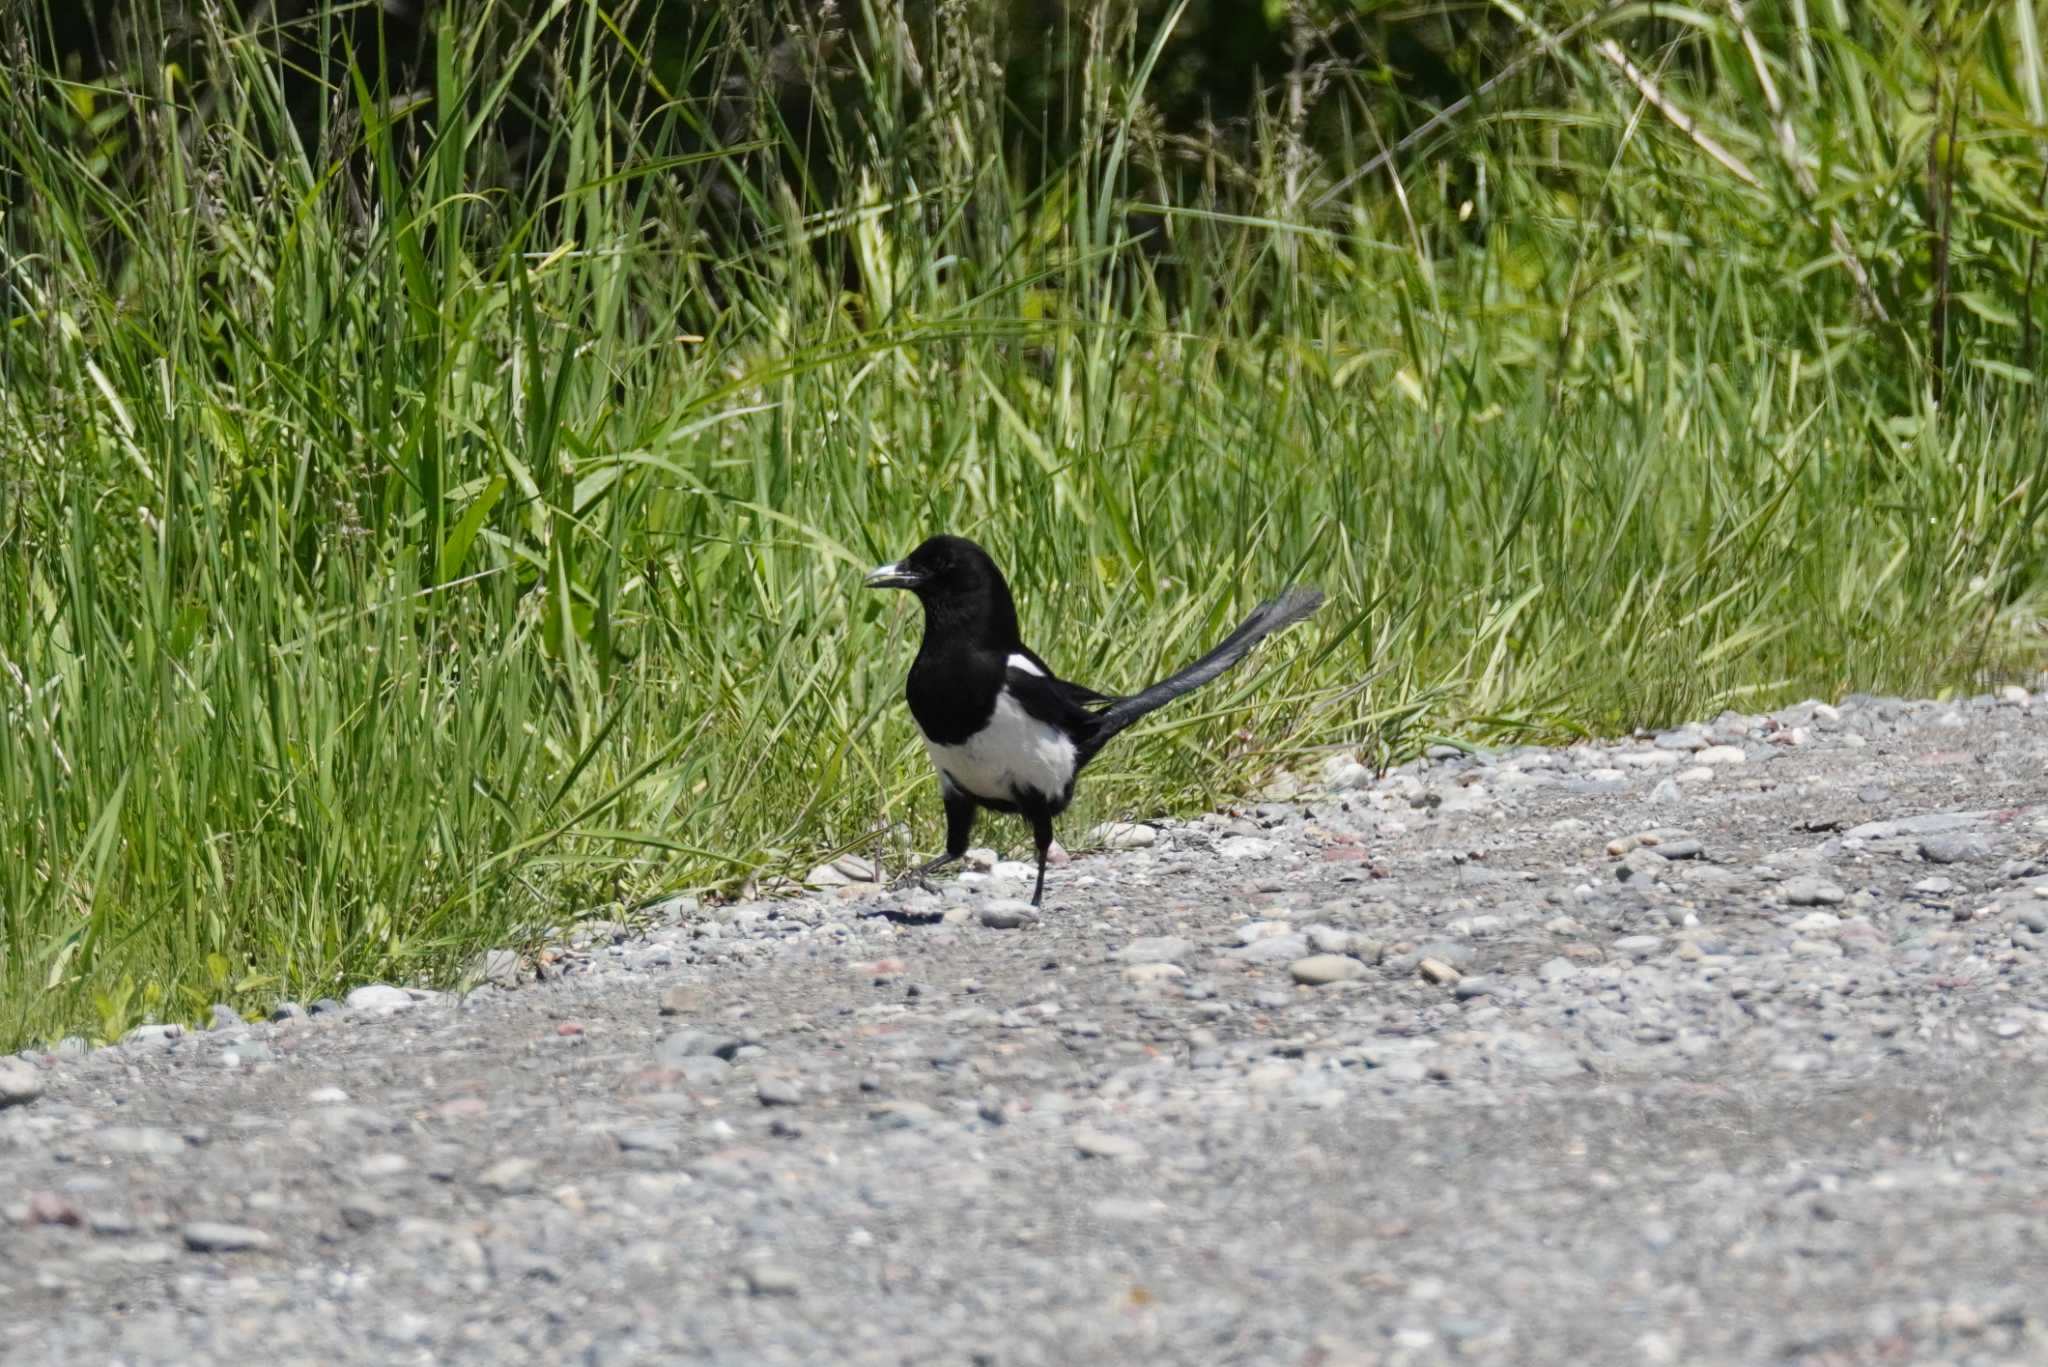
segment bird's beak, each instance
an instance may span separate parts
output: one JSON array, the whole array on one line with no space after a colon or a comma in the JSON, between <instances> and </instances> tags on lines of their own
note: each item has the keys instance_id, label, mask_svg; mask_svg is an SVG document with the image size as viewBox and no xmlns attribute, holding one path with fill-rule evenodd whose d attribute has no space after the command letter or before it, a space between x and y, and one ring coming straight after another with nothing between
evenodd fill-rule
<instances>
[{"instance_id":1,"label":"bird's beak","mask_svg":"<svg viewBox=\"0 0 2048 1367\"><path fill-rule=\"evenodd\" d=\"M864 588L891 588L914 589L922 582L922 576L905 568L898 563L881 565L868 574L863 581Z\"/></svg>"}]
</instances>

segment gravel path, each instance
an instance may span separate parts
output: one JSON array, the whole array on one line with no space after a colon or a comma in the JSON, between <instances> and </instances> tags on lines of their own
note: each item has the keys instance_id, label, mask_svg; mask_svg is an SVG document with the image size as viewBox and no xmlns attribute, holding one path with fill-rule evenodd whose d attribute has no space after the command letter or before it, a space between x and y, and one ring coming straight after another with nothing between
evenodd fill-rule
<instances>
[{"instance_id":1,"label":"gravel path","mask_svg":"<svg viewBox=\"0 0 2048 1367\"><path fill-rule=\"evenodd\" d=\"M1296 795L1227 815L1103 833L1118 849L1052 871L1042 919L1020 906L1030 868L1016 863L909 896L850 886L801 901L675 911L649 933L599 926L532 983L455 997L375 987L317 1015L0 1063L0 1359L10 1362L588 1362L1128 1364L2048 1362L2048 705L2012 691L1958 706L1851 698L1610 745L1437 759L1378 780L1341 757Z\"/></svg>"}]
</instances>

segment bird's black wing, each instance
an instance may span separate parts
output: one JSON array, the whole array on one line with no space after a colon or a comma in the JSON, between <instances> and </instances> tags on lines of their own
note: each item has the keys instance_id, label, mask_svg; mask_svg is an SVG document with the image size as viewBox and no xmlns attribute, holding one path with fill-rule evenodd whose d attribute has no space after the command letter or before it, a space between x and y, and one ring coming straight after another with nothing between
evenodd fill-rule
<instances>
[{"instance_id":1,"label":"bird's black wing","mask_svg":"<svg viewBox=\"0 0 2048 1367\"><path fill-rule=\"evenodd\" d=\"M1029 716L1057 727L1081 745L1092 737L1097 725L1097 713L1089 707L1116 701L1087 687L1054 677L1050 671L1036 673L1013 664L1007 670L1004 686ZM1026 653L1026 657L1037 663L1036 657Z\"/></svg>"},{"instance_id":2,"label":"bird's black wing","mask_svg":"<svg viewBox=\"0 0 2048 1367\"><path fill-rule=\"evenodd\" d=\"M1037 667L1046 682L1057 692L1077 706L1104 705L1116 703L1121 700L1119 696L1105 694L1070 680L1059 679L1041 657L1027 647L1020 647L1016 652ZM1010 675L1029 672L1019 670L1013 665L1010 669Z\"/></svg>"}]
</instances>

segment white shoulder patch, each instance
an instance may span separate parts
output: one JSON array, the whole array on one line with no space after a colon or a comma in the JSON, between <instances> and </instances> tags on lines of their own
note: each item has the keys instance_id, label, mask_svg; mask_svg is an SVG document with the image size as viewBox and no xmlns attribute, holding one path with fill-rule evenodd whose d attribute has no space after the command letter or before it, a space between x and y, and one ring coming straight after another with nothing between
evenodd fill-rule
<instances>
[{"instance_id":1,"label":"white shoulder patch","mask_svg":"<svg viewBox=\"0 0 2048 1367\"><path fill-rule=\"evenodd\" d=\"M1007 666L1033 676L1045 677L1044 671L1040 668L1028 657L1021 653L1013 653L1007 658Z\"/></svg>"}]
</instances>

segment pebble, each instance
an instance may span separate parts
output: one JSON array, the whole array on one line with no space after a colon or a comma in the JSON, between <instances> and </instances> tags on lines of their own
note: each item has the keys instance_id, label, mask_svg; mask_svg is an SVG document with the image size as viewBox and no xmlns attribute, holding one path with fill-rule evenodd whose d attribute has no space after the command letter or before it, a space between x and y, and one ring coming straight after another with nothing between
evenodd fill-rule
<instances>
[{"instance_id":1,"label":"pebble","mask_svg":"<svg viewBox=\"0 0 2048 1367\"><path fill-rule=\"evenodd\" d=\"M980 908L979 917L981 924L987 928L1001 930L1016 929L1036 924L1040 919L1040 913L1026 902L1014 899L999 899L988 902Z\"/></svg>"},{"instance_id":2,"label":"pebble","mask_svg":"<svg viewBox=\"0 0 2048 1367\"><path fill-rule=\"evenodd\" d=\"M516 951L504 947L484 951L472 958L465 975L472 982L515 988L520 983L520 959Z\"/></svg>"},{"instance_id":3,"label":"pebble","mask_svg":"<svg viewBox=\"0 0 2048 1367\"><path fill-rule=\"evenodd\" d=\"M1110 822L1097 825L1089 833L1088 839L1092 843L1111 850L1129 850L1151 848L1157 843L1159 833L1156 827L1142 823Z\"/></svg>"},{"instance_id":4,"label":"pebble","mask_svg":"<svg viewBox=\"0 0 2048 1367\"><path fill-rule=\"evenodd\" d=\"M937 1113L928 1105L911 1101L886 1101L869 1109L869 1119L880 1128L894 1130L919 1129L929 1125L937 1119Z\"/></svg>"},{"instance_id":5,"label":"pebble","mask_svg":"<svg viewBox=\"0 0 2048 1367\"><path fill-rule=\"evenodd\" d=\"M405 989L385 984L372 984L354 989L347 995L346 1004L350 1009L388 1015L412 1009L416 1005L413 997Z\"/></svg>"},{"instance_id":6,"label":"pebble","mask_svg":"<svg viewBox=\"0 0 2048 1367\"><path fill-rule=\"evenodd\" d=\"M1618 938L1612 943L1612 947L1618 954L1637 959L1650 958L1661 950L1664 944L1662 937L1645 934L1638 934Z\"/></svg>"},{"instance_id":7,"label":"pebble","mask_svg":"<svg viewBox=\"0 0 2048 1367\"><path fill-rule=\"evenodd\" d=\"M757 1084L756 1092L759 1103L766 1107L793 1106L800 1104L804 1098L804 1090L800 1082L794 1078L779 1076L763 1077Z\"/></svg>"},{"instance_id":8,"label":"pebble","mask_svg":"<svg viewBox=\"0 0 2048 1367\"><path fill-rule=\"evenodd\" d=\"M1075 1131L1073 1137L1074 1148L1084 1157L1124 1162L1133 1162L1146 1157L1146 1149L1140 1142L1129 1137L1084 1127Z\"/></svg>"},{"instance_id":9,"label":"pebble","mask_svg":"<svg viewBox=\"0 0 2048 1367\"><path fill-rule=\"evenodd\" d=\"M1448 963L1436 958L1423 958L1417 965L1417 970L1420 976L1433 984L1442 985L1456 983L1462 976L1459 970Z\"/></svg>"},{"instance_id":10,"label":"pebble","mask_svg":"<svg viewBox=\"0 0 2048 1367\"><path fill-rule=\"evenodd\" d=\"M1353 757L1348 755L1337 755L1326 760L1321 768L1324 785L1332 792L1344 792L1368 787L1373 781L1373 771Z\"/></svg>"},{"instance_id":11,"label":"pebble","mask_svg":"<svg viewBox=\"0 0 2048 1367\"><path fill-rule=\"evenodd\" d=\"M1324 953L1293 960L1288 966L1290 975L1296 982L1308 986L1321 986L1362 977L1367 971L1366 965L1346 955Z\"/></svg>"},{"instance_id":12,"label":"pebble","mask_svg":"<svg viewBox=\"0 0 2048 1367\"><path fill-rule=\"evenodd\" d=\"M742 1039L716 1030L683 1029L666 1036L656 1047L655 1056L659 1061L677 1066L692 1058L710 1057L729 1062L746 1043Z\"/></svg>"},{"instance_id":13,"label":"pebble","mask_svg":"<svg viewBox=\"0 0 2048 1367\"><path fill-rule=\"evenodd\" d=\"M1625 883L1637 882L1648 883L1663 877L1667 871L1665 857L1650 848L1645 847L1631 850L1622 857L1615 868L1615 880Z\"/></svg>"},{"instance_id":14,"label":"pebble","mask_svg":"<svg viewBox=\"0 0 2048 1367\"><path fill-rule=\"evenodd\" d=\"M535 1190L538 1165L535 1160L522 1157L508 1157L490 1165L480 1172L477 1179L479 1185L501 1196L528 1195Z\"/></svg>"},{"instance_id":15,"label":"pebble","mask_svg":"<svg viewBox=\"0 0 2048 1367\"><path fill-rule=\"evenodd\" d=\"M680 1138L675 1130L647 1125L619 1129L613 1132L613 1139L622 1152L644 1152L671 1157L680 1151Z\"/></svg>"},{"instance_id":16,"label":"pebble","mask_svg":"<svg viewBox=\"0 0 2048 1367\"><path fill-rule=\"evenodd\" d=\"M207 1221L186 1222L180 1229L180 1237L187 1248L196 1252L235 1252L269 1249L274 1243L272 1236L263 1230L236 1224Z\"/></svg>"},{"instance_id":17,"label":"pebble","mask_svg":"<svg viewBox=\"0 0 2048 1367\"><path fill-rule=\"evenodd\" d=\"M1833 905L1844 902L1846 895L1839 886L1828 880L1808 875L1801 875L1785 880L1780 887L1781 894L1787 903L1794 906Z\"/></svg>"},{"instance_id":18,"label":"pebble","mask_svg":"<svg viewBox=\"0 0 2048 1367\"><path fill-rule=\"evenodd\" d=\"M28 1062L12 1058L0 1058L0 1109L32 1102L43 1093L43 1084L40 1070Z\"/></svg>"},{"instance_id":19,"label":"pebble","mask_svg":"<svg viewBox=\"0 0 2048 1367\"><path fill-rule=\"evenodd\" d=\"M183 1154L188 1147L184 1138L167 1130L149 1126L109 1126L97 1132L93 1143L101 1152L140 1157L169 1157Z\"/></svg>"},{"instance_id":20,"label":"pebble","mask_svg":"<svg viewBox=\"0 0 2048 1367\"><path fill-rule=\"evenodd\" d=\"M178 1040L186 1034L184 1025L173 1023L148 1023L131 1028L122 1038L123 1044L160 1044Z\"/></svg>"},{"instance_id":21,"label":"pebble","mask_svg":"<svg viewBox=\"0 0 2048 1367\"><path fill-rule=\"evenodd\" d=\"M1696 763L1706 766L1740 765L1746 762L1748 756L1739 746L1720 744L1705 747L1691 756Z\"/></svg>"},{"instance_id":22,"label":"pebble","mask_svg":"<svg viewBox=\"0 0 2048 1367\"><path fill-rule=\"evenodd\" d=\"M1130 941L1111 955L1112 960L1120 963L1134 965L1167 964L1181 963L1194 954L1194 945L1186 939L1178 936L1150 936Z\"/></svg>"},{"instance_id":23,"label":"pebble","mask_svg":"<svg viewBox=\"0 0 2048 1367\"><path fill-rule=\"evenodd\" d=\"M36 1225L50 1225L76 1227L83 1223L84 1218L78 1208L56 1192L38 1191L30 1194L24 1214L25 1223Z\"/></svg>"},{"instance_id":24,"label":"pebble","mask_svg":"<svg viewBox=\"0 0 2048 1367\"><path fill-rule=\"evenodd\" d=\"M758 1297L794 1297L800 1293L802 1283L795 1272L785 1266L774 1263L753 1263L744 1268L743 1277L750 1295Z\"/></svg>"},{"instance_id":25,"label":"pebble","mask_svg":"<svg viewBox=\"0 0 2048 1367\"><path fill-rule=\"evenodd\" d=\"M1945 865L1974 861L1988 858L1992 852L1989 842L1981 834L1938 834L1921 839L1918 845L1919 856L1926 862Z\"/></svg>"}]
</instances>

